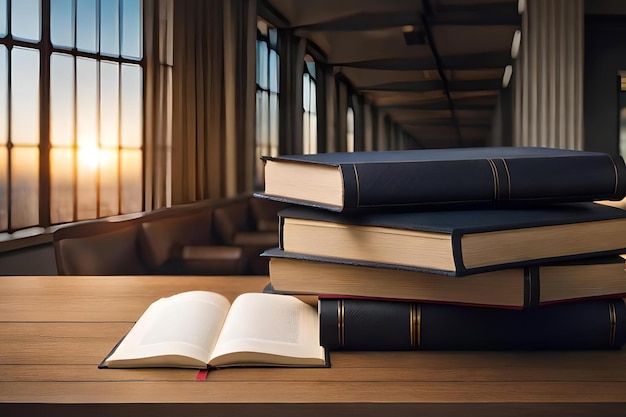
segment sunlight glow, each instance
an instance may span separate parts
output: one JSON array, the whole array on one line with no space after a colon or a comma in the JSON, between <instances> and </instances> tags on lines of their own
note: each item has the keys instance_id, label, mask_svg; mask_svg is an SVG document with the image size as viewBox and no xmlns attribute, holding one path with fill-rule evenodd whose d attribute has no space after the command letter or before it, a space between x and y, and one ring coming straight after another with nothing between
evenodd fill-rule
<instances>
[{"instance_id":1,"label":"sunlight glow","mask_svg":"<svg viewBox=\"0 0 626 417\"><path fill-rule=\"evenodd\" d=\"M89 169L90 171L94 171L101 165L106 165L107 159L107 153L103 151L96 146L85 146L79 148L78 155L79 173L81 168Z\"/></svg>"}]
</instances>

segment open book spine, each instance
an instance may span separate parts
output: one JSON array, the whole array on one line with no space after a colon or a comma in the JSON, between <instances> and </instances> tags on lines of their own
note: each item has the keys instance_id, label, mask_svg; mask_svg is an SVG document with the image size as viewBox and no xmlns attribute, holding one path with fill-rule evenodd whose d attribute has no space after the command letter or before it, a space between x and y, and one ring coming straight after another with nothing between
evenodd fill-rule
<instances>
[{"instance_id":1,"label":"open book spine","mask_svg":"<svg viewBox=\"0 0 626 417\"><path fill-rule=\"evenodd\" d=\"M491 309L454 305L372 300L362 299L325 298L319 300L320 329L320 343L329 350L521 350L551 349L568 350L619 349L626 340L626 307L623 299L601 299L546 306L529 310Z\"/></svg>"}]
</instances>

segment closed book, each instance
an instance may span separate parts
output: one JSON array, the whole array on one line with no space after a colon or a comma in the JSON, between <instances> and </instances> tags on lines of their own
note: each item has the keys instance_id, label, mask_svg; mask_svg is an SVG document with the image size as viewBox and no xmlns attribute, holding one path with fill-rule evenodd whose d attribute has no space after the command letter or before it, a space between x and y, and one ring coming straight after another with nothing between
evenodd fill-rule
<instances>
[{"instance_id":1,"label":"closed book","mask_svg":"<svg viewBox=\"0 0 626 417\"><path fill-rule=\"evenodd\" d=\"M603 299L554 305L528 310L493 309L439 304L399 302L357 299L326 299L319 299L318 313L320 317L320 343L328 350L542 350L567 350L620 349L626 339L626 309L623 299Z\"/></svg>"},{"instance_id":2,"label":"closed book","mask_svg":"<svg viewBox=\"0 0 626 417\"><path fill-rule=\"evenodd\" d=\"M550 263L519 268L509 268L487 272L465 277L455 277L402 268L378 266L370 263L353 263L331 258L325 258L289 253L276 248L265 251L262 256L269 257L270 284L275 292L288 294L378 298L517 309L530 308L552 304L592 298L626 296L626 276L624 259L618 255L586 259L577 261Z\"/></svg>"},{"instance_id":3,"label":"closed book","mask_svg":"<svg viewBox=\"0 0 626 417\"><path fill-rule=\"evenodd\" d=\"M346 214L295 206L280 211L279 247L288 252L417 268L426 271L460 276L509 267L543 263L551 261L624 253L626 249L626 211L616 207L590 202L583 202L498 210L451 210Z\"/></svg>"},{"instance_id":4,"label":"closed book","mask_svg":"<svg viewBox=\"0 0 626 417\"><path fill-rule=\"evenodd\" d=\"M264 157L265 190L255 196L338 211L354 211L376 209L383 207L401 207L462 204L489 205L529 204L578 201L619 200L626 196L626 168L621 157L597 152L531 147L478 147L474 148L425 149L416 150L333 153Z\"/></svg>"}]
</instances>

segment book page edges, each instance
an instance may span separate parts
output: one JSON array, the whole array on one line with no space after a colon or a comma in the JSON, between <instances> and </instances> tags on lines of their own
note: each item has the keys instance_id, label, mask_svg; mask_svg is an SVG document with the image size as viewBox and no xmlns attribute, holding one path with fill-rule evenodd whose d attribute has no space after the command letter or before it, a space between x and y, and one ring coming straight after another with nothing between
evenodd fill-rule
<instances>
[{"instance_id":1,"label":"book page edges","mask_svg":"<svg viewBox=\"0 0 626 417\"><path fill-rule=\"evenodd\" d=\"M287 293L296 292L315 294L342 294L369 298L373 297L392 299L392 298L416 301L453 303L465 305L478 305L520 309L524 307L524 269L518 268L478 274L468 277L456 277L419 272L372 267L328 263L285 258L270 258L270 281L276 291Z\"/></svg>"},{"instance_id":2,"label":"book page edges","mask_svg":"<svg viewBox=\"0 0 626 417\"><path fill-rule=\"evenodd\" d=\"M505 265L509 264L579 256L584 257L593 254L601 254L618 253L626 248L626 235L623 231L626 219L613 219L569 224L524 228L489 232L469 233L460 237L464 267L468 269L479 268L494 265Z\"/></svg>"},{"instance_id":3,"label":"book page edges","mask_svg":"<svg viewBox=\"0 0 626 417\"><path fill-rule=\"evenodd\" d=\"M265 352L247 351L233 352L215 357L210 361L209 366L213 368L218 368L242 366L275 367L307 367L328 366L327 353L325 349L320 346L320 354L315 356L300 356L292 355L288 356L269 353Z\"/></svg>"},{"instance_id":4,"label":"book page edges","mask_svg":"<svg viewBox=\"0 0 626 417\"><path fill-rule=\"evenodd\" d=\"M334 257L339 256L343 258L361 260L386 264L396 264L449 271L456 271L452 247L452 239L451 234L387 228L374 226L348 225L314 220L290 218L283 218L283 226L281 227L282 247L285 251L316 256Z\"/></svg>"},{"instance_id":5,"label":"book page edges","mask_svg":"<svg viewBox=\"0 0 626 417\"><path fill-rule=\"evenodd\" d=\"M156 367L163 368L179 368L204 369L208 366L206 363L184 355L169 354L167 355L162 355L146 357L147 356L131 357L120 359L111 359L107 357L99 366L99 368L114 368L119 369Z\"/></svg>"},{"instance_id":6,"label":"book page edges","mask_svg":"<svg viewBox=\"0 0 626 417\"><path fill-rule=\"evenodd\" d=\"M609 296L618 297L626 296L626 273L623 263L606 263L602 264L549 266L540 267L541 286L540 299L541 304L555 303L564 299L571 300L582 300Z\"/></svg>"},{"instance_id":7,"label":"book page edges","mask_svg":"<svg viewBox=\"0 0 626 417\"><path fill-rule=\"evenodd\" d=\"M309 202L313 205L319 204L340 207L344 206L344 191L342 174L339 166L290 161L267 160L265 166L265 194L269 196L275 196L287 198L299 201Z\"/></svg>"}]
</instances>

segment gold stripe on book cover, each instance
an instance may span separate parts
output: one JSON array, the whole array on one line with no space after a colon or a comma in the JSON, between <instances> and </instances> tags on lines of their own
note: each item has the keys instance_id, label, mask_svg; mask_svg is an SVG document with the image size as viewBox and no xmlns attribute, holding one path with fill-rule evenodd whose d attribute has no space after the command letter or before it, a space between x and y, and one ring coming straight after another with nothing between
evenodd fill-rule
<instances>
[{"instance_id":1,"label":"gold stripe on book cover","mask_svg":"<svg viewBox=\"0 0 626 417\"><path fill-rule=\"evenodd\" d=\"M419 349L421 345L421 304L417 304L413 303L415 304L411 304L410 315L410 343L411 347Z\"/></svg>"},{"instance_id":2,"label":"gold stripe on book cover","mask_svg":"<svg viewBox=\"0 0 626 417\"><path fill-rule=\"evenodd\" d=\"M610 332L609 345L610 346L614 346L616 339L617 317L616 309L615 305L612 301L609 305Z\"/></svg>"},{"instance_id":3,"label":"gold stripe on book cover","mask_svg":"<svg viewBox=\"0 0 626 417\"><path fill-rule=\"evenodd\" d=\"M345 309L343 300L338 300L338 309L337 313L338 321L338 338L339 346L345 346Z\"/></svg>"}]
</instances>

